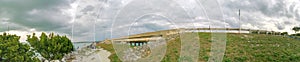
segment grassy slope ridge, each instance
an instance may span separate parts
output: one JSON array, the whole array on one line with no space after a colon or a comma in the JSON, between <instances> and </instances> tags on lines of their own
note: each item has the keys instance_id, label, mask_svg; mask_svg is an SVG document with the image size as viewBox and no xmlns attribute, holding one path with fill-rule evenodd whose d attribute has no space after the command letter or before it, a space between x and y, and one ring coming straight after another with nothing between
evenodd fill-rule
<instances>
[{"instance_id":1,"label":"grassy slope ridge","mask_svg":"<svg viewBox=\"0 0 300 62\"><path fill-rule=\"evenodd\" d=\"M288 38L281 36L270 35L254 34L227 34L227 38L226 49L225 55L223 59L223 62L245 62L243 61L250 62L273 61L289 61L287 62L294 61L300 61L300 45L299 47L300 42L299 40ZM199 60L200 62L204 62L208 60L209 58L211 43L211 37L210 33L199 33L200 43L200 51ZM174 40L169 41L167 46L168 48L165 56L162 61L163 62L175 62L179 58L180 52L180 40L181 39L177 38ZM110 58L112 62L120 62L120 61L115 53L111 44L104 44L100 43L102 44L97 44L101 47L111 52L112 52L112 55L108 58Z\"/></svg>"}]
</instances>

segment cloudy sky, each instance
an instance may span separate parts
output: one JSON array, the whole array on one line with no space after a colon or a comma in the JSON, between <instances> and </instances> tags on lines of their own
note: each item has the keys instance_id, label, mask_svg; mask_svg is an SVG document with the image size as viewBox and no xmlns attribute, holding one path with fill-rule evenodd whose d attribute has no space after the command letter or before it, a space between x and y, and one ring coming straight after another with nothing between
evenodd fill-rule
<instances>
[{"instance_id":1,"label":"cloudy sky","mask_svg":"<svg viewBox=\"0 0 300 62\"><path fill-rule=\"evenodd\" d=\"M237 28L241 25L242 28L251 29L271 30L276 31L294 33L291 28L295 26L300 26L300 0L207 0L158 0L0 0L0 32L7 32L21 36L23 36L20 41L25 41L27 35L34 32L38 33L44 32L48 33L53 32L62 35L66 35L74 41L102 40L106 38L125 36L127 35L153 31L170 29L199 27L206 28L210 26L213 27L224 27ZM241 22L239 19L238 10L241 9Z\"/></svg>"}]
</instances>

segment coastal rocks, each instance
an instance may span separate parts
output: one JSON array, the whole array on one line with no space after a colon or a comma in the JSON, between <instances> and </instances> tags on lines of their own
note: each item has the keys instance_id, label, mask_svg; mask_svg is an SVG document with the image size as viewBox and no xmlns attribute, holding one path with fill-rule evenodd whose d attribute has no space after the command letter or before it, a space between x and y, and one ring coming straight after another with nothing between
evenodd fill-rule
<instances>
[{"instance_id":1,"label":"coastal rocks","mask_svg":"<svg viewBox=\"0 0 300 62\"><path fill-rule=\"evenodd\" d=\"M144 58L148 56L149 54L150 56L151 51L149 47L145 45L144 46L140 46L134 47L131 48L126 51L123 52L126 54L126 55L121 58L126 59L123 61L135 61L141 58Z\"/></svg>"}]
</instances>

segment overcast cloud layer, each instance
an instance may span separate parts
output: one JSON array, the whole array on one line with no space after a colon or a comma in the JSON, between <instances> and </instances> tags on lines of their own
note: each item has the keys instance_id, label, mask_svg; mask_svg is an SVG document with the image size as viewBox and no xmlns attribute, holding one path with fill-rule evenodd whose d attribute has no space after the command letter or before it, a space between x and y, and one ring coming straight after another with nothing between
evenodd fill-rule
<instances>
[{"instance_id":1,"label":"overcast cloud layer","mask_svg":"<svg viewBox=\"0 0 300 62\"><path fill-rule=\"evenodd\" d=\"M248 29L257 29L279 31L283 32L286 31L290 33L295 33L290 29L295 26L300 26L300 0L217 0L208 0L210 1L202 0L130 0L26 0L22 1L18 0L0 0L0 32L8 32L16 34L22 36L35 32L39 33L42 32L48 32L46 33L54 32L62 35L66 35L75 41L79 41L102 40L106 38L115 37L125 36L131 34L135 34L145 32L178 28L182 28L199 27L206 28L210 26L213 27L225 27L236 28L240 27L239 22L238 10L241 9L241 27ZM9 27L10 31L7 31L7 24ZM111 32L116 35L111 36ZM27 38L22 38L21 40L25 40Z\"/></svg>"}]
</instances>

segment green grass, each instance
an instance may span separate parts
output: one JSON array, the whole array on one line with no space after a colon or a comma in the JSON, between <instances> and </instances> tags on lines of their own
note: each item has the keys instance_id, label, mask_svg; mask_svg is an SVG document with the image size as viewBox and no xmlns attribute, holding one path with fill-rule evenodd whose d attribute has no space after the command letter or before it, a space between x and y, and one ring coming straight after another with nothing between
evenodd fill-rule
<instances>
[{"instance_id":1,"label":"green grass","mask_svg":"<svg viewBox=\"0 0 300 62\"><path fill-rule=\"evenodd\" d=\"M96 45L99 46L104 49L112 53L111 54L109 57L109 58L111 61L112 62L121 62L121 60L120 60L115 52L115 51L112 44L107 44L101 43Z\"/></svg>"},{"instance_id":2,"label":"green grass","mask_svg":"<svg viewBox=\"0 0 300 62\"><path fill-rule=\"evenodd\" d=\"M254 34L227 34L227 38L226 49L225 55L223 59L223 62L264 62L268 61L277 62L291 62L300 61L300 45L300 40L299 40L288 38L281 36L270 35ZM174 40L172 40L167 43L167 51L165 56L162 61L163 62L177 62L179 58L180 52L180 40L181 39L177 38ZM206 62L209 58L211 43L211 37L210 33L199 33L200 43L199 61L200 62ZM115 53L111 44L99 44L99 46L113 53L112 54L109 58L110 58L112 62L120 62L120 61Z\"/></svg>"}]
</instances>

